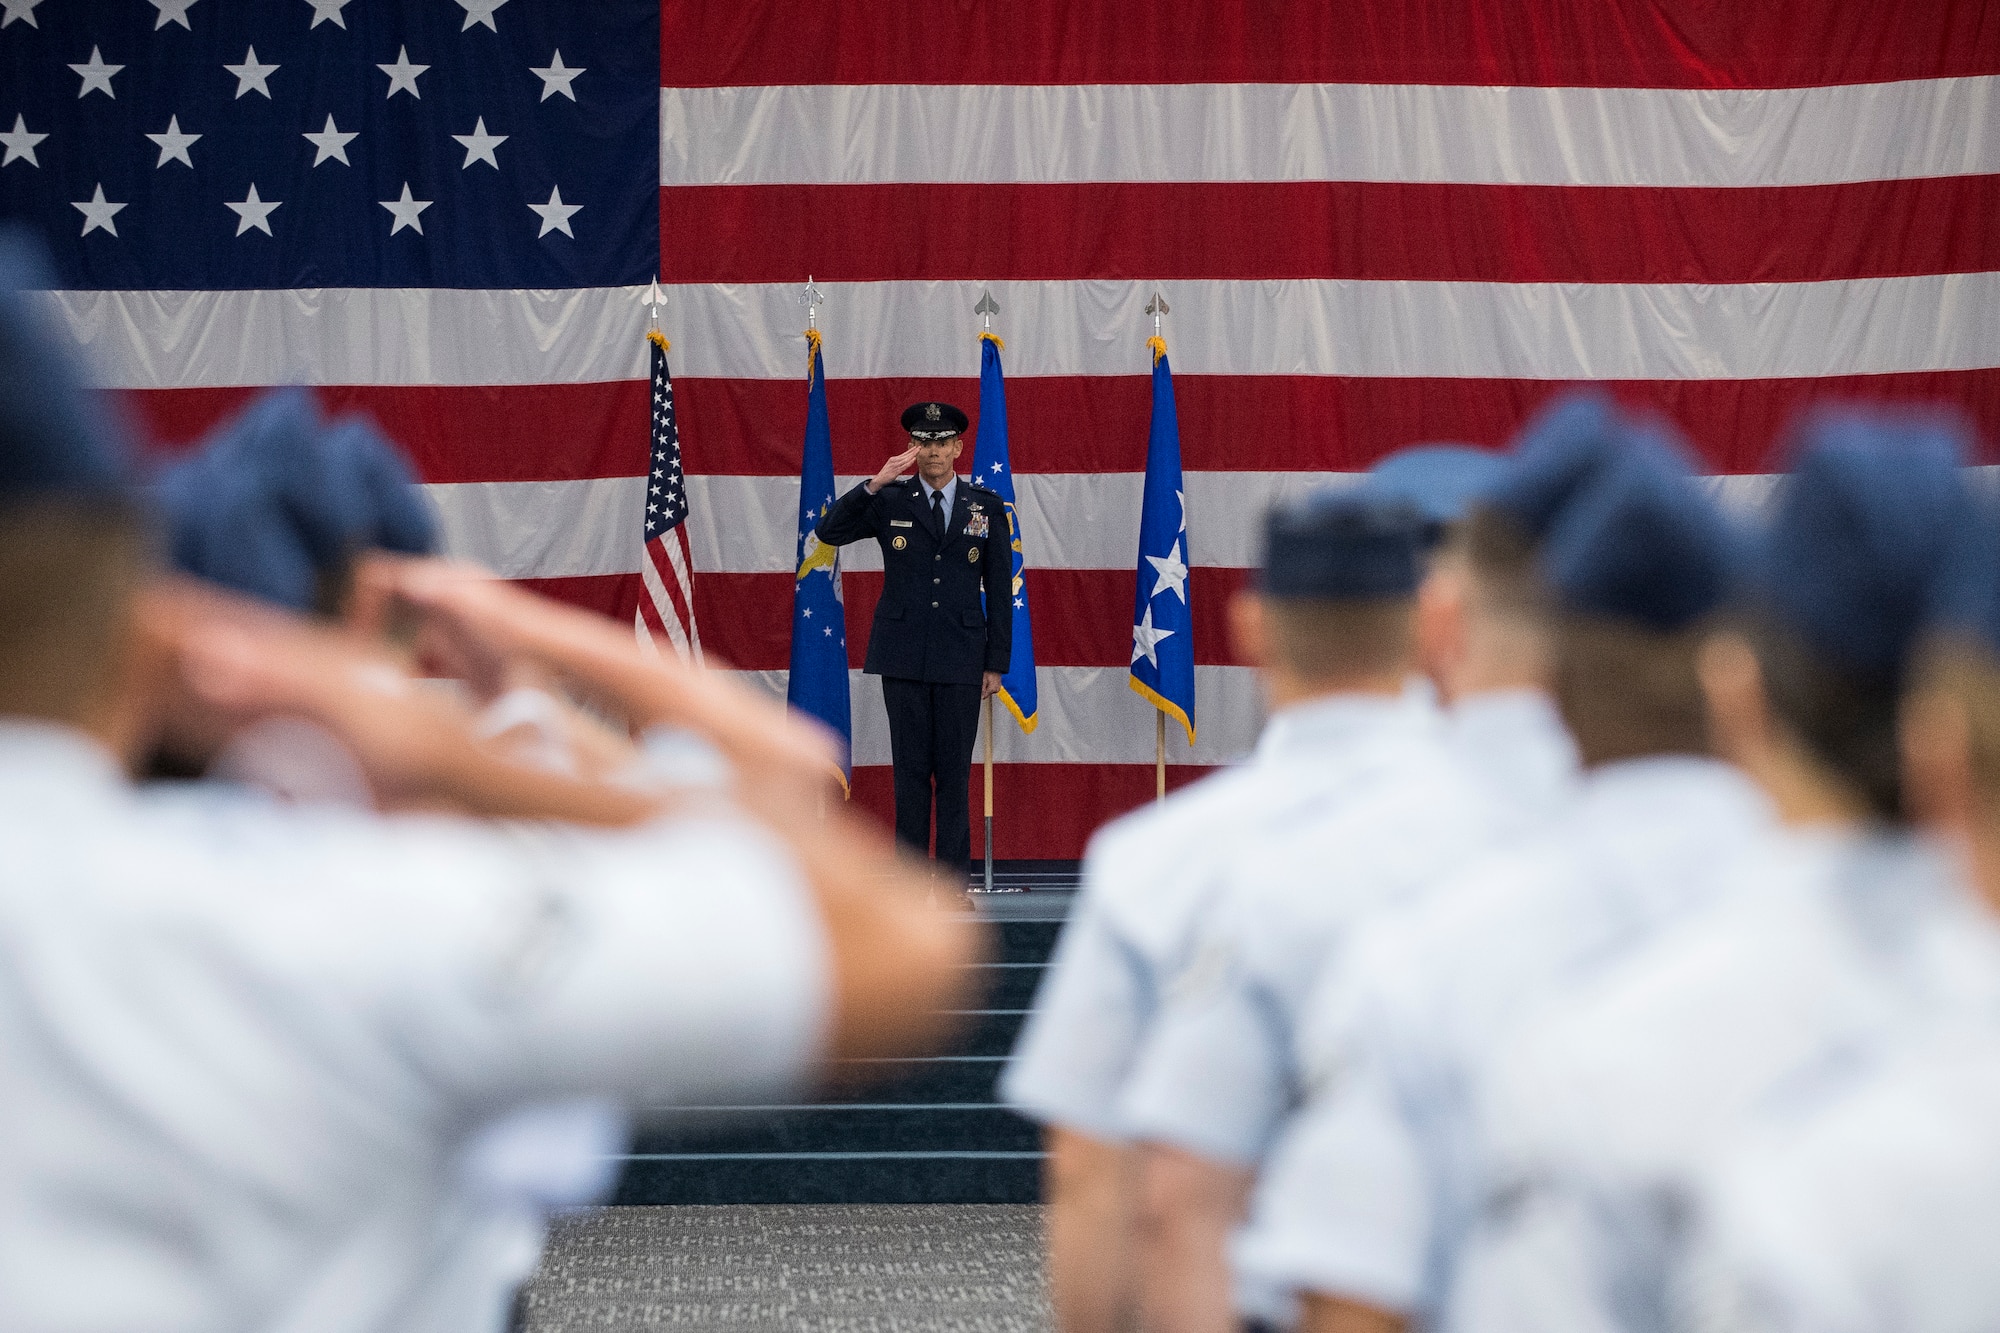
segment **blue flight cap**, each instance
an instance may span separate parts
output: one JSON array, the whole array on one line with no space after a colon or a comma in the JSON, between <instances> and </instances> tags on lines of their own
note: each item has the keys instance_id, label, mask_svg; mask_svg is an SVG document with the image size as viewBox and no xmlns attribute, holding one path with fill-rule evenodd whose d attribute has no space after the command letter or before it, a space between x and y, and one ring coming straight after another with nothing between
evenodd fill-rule
<instances>
[{"instance_id":1,"label":"blue flight cap","mask_svg":"<svg viewBox=\"0 0 2000 1333\"><path fill-rule=\"evenodd\" d=\"M1780 482L1757 553L1756 592L1761 609L1802 636L1811 648L1837 666L1868 673L1897 673L1923 627L1955 556L1953 543L1981 526L1981 515L1962 477L1967 442L1950 424L1850 411L1817 415L1797 435L1792 472Z\"/></svg>"},{"instance_id":2,"label":"blue flight cap","mask_svg":"<svg viewBox=\"0 0 2000 1333\"><path fill-rule=\"evenodd\" d=\"M1629 440L1616 462L1600 473L1569 505L1548 536L1542 557L1547 580L1566 609L1666 633L1682 629L1719 608L1735 590L1741 558L1737 536L1661 439L1640 434Z\"/></svg>"},{"instance_id":3,"label":"blue flight cap","mask_svg":"<svg viewBox=\"0 0 2000 1333\"><path fill-rule=\"evenodd\" d=\"M1608 396L1598 391L1581 391L1560 397L1524 427L1512 457L1492 483L1480 503L1504 515L1532 545L1542 544L1567 507L1587 490L1594 477L1619 458L1629 428Z\"/></svg>"},{"instance_id":4,"label":"blue flight cap","mask_svg":"<svg viewBox=\"0 0 2000 1333\"><path fill-rule=\"evenodd\" d=\"M433 555L439 547L434 513L418 488L417 479L401 452L364 418L351 417L335 423L320 439L321 454L331 482L325 493L324 518L329 519L336 546L330 559L338 561L361 549L380 549L406 555Z\"/></svg>"},{"instance_id":5,"label":"blue flight cap","mask_svg":"<svg viewBox=\"0 0 2000 1333\"><path fill-rule=\"evenodd\" d=\"M219 585L303 611L314 604L319 568L295 518L288 497L313 491L323 472L316 455L320 418L311 396L300 390L276 390L260 395L236 418L214 433L199 451L162 471L156 495L168 519L170 559L176 568Z\"/></svg>"},{"instance_id":6,"label":"blue flight cap","mask_svg":"<svg viewBox=\"0 0 2000 1333\"><path fill-rule=\"evenodd\" d=\"M1446 528L1462 519L1474 503L1481 500L1507 470L1507 459L1493 452L1462 444L1425 444L1407 447L1378 460L1361 485L1370 495L1401 501L1416 510L1431 527L1433 539Z\"/></svg>"},{"instance_id":7,"label":"blue flight cap","mask_svg":"<svg viewBox=\"0 0 2000 1333\"><path fill-rule=\"evenodd\" d=\"M22 231L0 231L0 501L47 494L120 501L130 495L129 446L117 416L99 392L88 387L74 360L60 350L68 340L35 308L33 293L55 285L41 248Z\"/></svg>"},{"instance_id":8,"label":"blue flight cap","mask_svg":"<svg viewBox=\"0 0 2000 1333\"><path fill-rule=\"evenodd\" d=\"M1298 501L1274 507L1266 520L1266 554L1258 585L1264 595L1279 599L1362 600L1405 598L1414 594L1421 576L1421 552L1427 527L1421 515L1407 503L1369 495L1364 487L1322 491Z\"/></svg>"},{"instance_id":9,"label":"blue flight cap","mask_svg":"<svg viewBox=\"0 0 2000 1333\"><path fill-rule=\"evenodd\" d=\"M375 548L424 555L436 549L436 522L401 454L366 421L354 417L324 428L311 396L292 388L265 393L198 454L171 469L161 479L160 496L172 519L172 555L178 568L209 580L302 611L314 608L322 582L361 550Z\"/></svg>"}]
</instances>

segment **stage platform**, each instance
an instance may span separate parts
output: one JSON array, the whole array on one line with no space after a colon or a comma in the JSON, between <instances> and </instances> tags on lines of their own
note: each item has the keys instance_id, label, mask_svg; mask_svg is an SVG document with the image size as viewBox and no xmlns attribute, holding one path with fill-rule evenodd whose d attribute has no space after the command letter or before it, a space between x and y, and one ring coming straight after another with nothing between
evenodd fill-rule
<instances>
[{"instance_id":1,"label":"stage platform","mask_svg":"<svg viewBox=\"0 0 2000 1333\"><path fill-rule=\"evenodd\" d=\"M804 1104L657 1109L649 1111L626 1159L615 1203L626 1205L753 1204L1031 1204L1040 1200L1041 1152L1037 1128L997 1103L994 1090L1077 888L1077 862L996 861L995 885L1022 891L969 896L972 914L993 924L999 941L995 958L979 967L985 983L978 1007L964 1011L964 1035L952 1050L922 1059L864 1062L871 1080L856 1092Z\"/></svg>"},{"instance_id":2,"label":"stage platform","mask_svg":"<svg viewBox=\"0 0 2000 1333\"><path fill-rule=\"evenodd\" d=\"M532 1333L698 1328L736 1333L1037 1333L1052 1328L1044 1289L1038 1206L783 1206L633 1207L588 1210L557 1219L537 1277L522 1292L520 1328Z\"/></svg>"}]
</instances>

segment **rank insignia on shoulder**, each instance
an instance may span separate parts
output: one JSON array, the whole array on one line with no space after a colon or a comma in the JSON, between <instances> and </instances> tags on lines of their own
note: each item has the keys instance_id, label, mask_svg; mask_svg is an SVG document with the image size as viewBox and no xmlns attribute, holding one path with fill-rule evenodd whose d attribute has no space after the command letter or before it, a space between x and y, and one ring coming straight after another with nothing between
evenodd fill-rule
<instances>
[{"instance_id":1,"label":"rank insignia on shoulder","mask_svg":"<svg viewBox=\"0 0 2000 1333\"><path fill-rule=\"evenodd\" d=\"M906 549L908 542L907 536L897 535L892 540L892 548L899 551Z\"/></svg>"},{"instance_id":2,"label":"rank insignia on shoulder","mask_svg":"<svg viewBox=\"0 0 2000 1333\"><path fill-rule=\"evenodd\" d=\"M976 563L980 557L980 549L977 546L968 548L967 554L969 563Z\"/></svg>"}]
</instances>

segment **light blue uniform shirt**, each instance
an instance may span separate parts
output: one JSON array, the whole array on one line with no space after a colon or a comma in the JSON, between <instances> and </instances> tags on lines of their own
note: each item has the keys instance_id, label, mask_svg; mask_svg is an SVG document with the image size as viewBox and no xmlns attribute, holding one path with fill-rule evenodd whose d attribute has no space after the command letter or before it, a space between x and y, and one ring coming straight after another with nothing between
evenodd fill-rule
<instances>
[{"instance_id":1,"label":"light blue uniform shirt","mask_svg":"<svg viewBox=\"0 0 2000 1333\"><path fill-rule=\"evenodd\" d=\"M1215 904L1198 921L1188 967L1168 987L1168 998L1121 1101L1121 1117L1135 1136L1240 1167L1258 1163L1301 1094L1295 1019L1324 969L1334 965L1347 934L1375 912L1407 902L1497 844L1546 819L1574 780L1574 748L1547 698L1525 691L1463 700L1439 732L1413 738L1359 800L1333 807L1303 799L1284 812L1273 834L1244 849ZM1290 1302L1260 1285L1238 1283L1237 1306L1248 1315L1284 1322Z\"/></svg>"},{"instance_id":2,"label":"light blue uniform shirt","mask_svg":"<svg viewBox=\"0 0 2000 1333\"><path fill-rule=\"evenodd\" d=\"M1785 1103L1942 1013L2000 997L2000 956L1990 948L1992 933L1940 852L1910 838L1824 832L1777 834L1732 877L1727 903L1670 933L1548 1022L1535 1025L1495 1054L1482 1119L1489 1198L1466 1249L1451 1324L1488 1333L1566 1328L1663 1329L1684 1239L1682 1208L1697 1162L1761 1108Z\"/></svg>"},{"instance_id":3,"label":"light blue uniform shirt","mask_svg":"<svg viewBox=\"0 0 2000 1333\"><path fill-rule=\"evenodd\" d=\"M2000 1325L2000 1037L2000 1024L1989 1009L1986 1021L1945 1025L1862 1077L1847 1091L1816 1102L1774 1107L1703 1172L1692 1193L1695 1256L1676 1294L1673 1333L1984 1333Z\"/></svg>"},{"instance_id":4,"label":"light blue uniform shirt","mask_svg":"<svg viewBox=\"0 0 2000 1333\"><path fill-rule=\"evenodd\" d=\"M1453 709L1443 730L1413 738L1357 800L1332 807L1304 796L1280 811L1274 832L1244 847L1216 900L1197 922L1188 967L1168 988L1168 999L1123 1098L1123 1117L1135 1135L1238 1166L1257 1163L1300 1093L1295 1019L1323 969L1331 965L1349 931L1376 911L1405 903L1496 844L1545 819L1556 805L1573 748L1552 707L1533 695L1469 701L1477 720L1471 726Z\"/></svg>"},{"instance_id":5,"label":"light blue uniform shirt","mask_svg":"<svg viewBox=\"0 0 2000 1333\"><path fill-rule=\"evenodd\" d=\"M1393 770L1409 746L1440 735L1441 721L1435 707L1414 690L1401 696L1344 694L1291 707L1273 717L1250 761L1113 822L1093 838L1085 860L1082 887L1001 1086L1003 1097L1026 1115L1110 1142L1130 1138L1120 1110L1120 1096L1163 1003L1165 987L1185 967L1195 921L1223 889L1238 857L1298 817L1298 811L1336 809L1362 799L1380 775Z\"/></svg>"},{"instance_id":6,"label":"light blue uniform shirt","mask_svg":"<svg viewBox=\"0 0 2000 1333\"><path fill-rule=\"evenodd\" d=\"M509 830L445 819L391 819L222 799L155 798L134 791L95 745L62 729L0 723L0 1107L0 1328L283 1329L290 1333L499 1329L533 1239L518 1214L469 1189L461 1153L480 1127L518 1107L577 1097L682 1104L784 1096L799 1089L820 1055L830 979L818 917L789 859L761 833L722 817L687 819L623 833Z\"/></svg>"},{"instance_id":7,"label":"light blue uniform shirt","mask_svg":"<svg viewBox=\"0 0 2000 1333\"><path fill-rule=\"evenodd\" d=\"M1678 755L1613 763L1586 774L1572 811L1554 828L1495 855L1462 878L1371 924L1311 1002L1300 1031L1307 1056L1307 1105L1290 1122L1266 1166L1235 1254L1245 1277L1294 1290L1340 1294L1392 1310L1430 1315L1442 1307L1455 1255L1474 1209L1474 1079L1482 1055L1516 1025L1630 954L1666 926L1709 903L1726 870L1770 824L1768 804L1740 773L1713 760Z\"/></svg>"}]
</instances>

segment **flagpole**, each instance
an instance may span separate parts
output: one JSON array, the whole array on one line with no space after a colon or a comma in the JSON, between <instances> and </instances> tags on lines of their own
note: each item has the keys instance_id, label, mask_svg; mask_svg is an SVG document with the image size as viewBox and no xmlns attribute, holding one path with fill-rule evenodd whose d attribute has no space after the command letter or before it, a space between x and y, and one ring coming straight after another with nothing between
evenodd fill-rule
<instances>
[{"instance_id":1,"label":"flagpole","mask_svg":"<svg viewBox=\"0 0 2000 1333\"><path fill-rule=\"evenodd\" d=\"M1156 802L1163 802L1166 794L1166 712L1156 704ZM1154 339L1163 338L1163 316L1170 310L1162 292L1156 291L1152 299L1145 308L1146 312L1152 315L1154 326Z\"/></svg>"},{"instance_id":2,"label":"flagpole","mask_svg":"<svg viewBox=\"0 0 2000 1333\"><path fill-rule=\"evenodd\" d=\"M993 784L993 751L994 717L992 695L984 698L985 730L983 769L984 792L983 797L984 843L983 886L987 894L994 891L993 827L994 809ZM988 289L975 307L975 313L981 317L983 331L990 332L993 314L1000 310Z\"/></svg>"}]
</instances>

